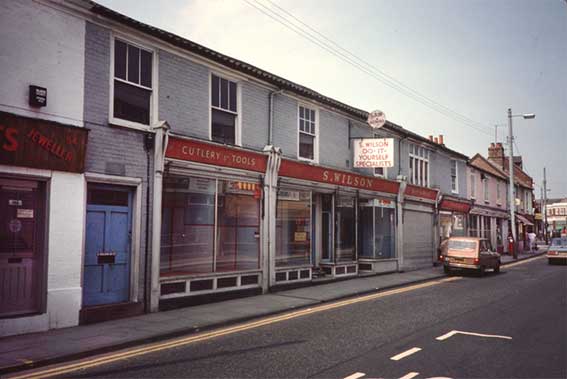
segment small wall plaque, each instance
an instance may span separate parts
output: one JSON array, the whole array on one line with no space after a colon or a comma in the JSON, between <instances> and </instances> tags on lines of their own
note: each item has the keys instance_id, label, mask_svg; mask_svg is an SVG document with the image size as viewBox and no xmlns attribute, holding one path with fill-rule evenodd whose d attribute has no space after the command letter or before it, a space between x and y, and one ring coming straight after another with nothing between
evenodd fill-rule
<instances>
[{"instance_id":1,"label":"small wall plaque","mask_svg":"<svg viewBox=\"0 0 567 379\"><path fill-rule=\"evenodd\" d=\"M42 107L47 105L47 89L45 88L33 85L29 85L29 102L30 106L37 107Z\"/></svg>"}]
</instances>

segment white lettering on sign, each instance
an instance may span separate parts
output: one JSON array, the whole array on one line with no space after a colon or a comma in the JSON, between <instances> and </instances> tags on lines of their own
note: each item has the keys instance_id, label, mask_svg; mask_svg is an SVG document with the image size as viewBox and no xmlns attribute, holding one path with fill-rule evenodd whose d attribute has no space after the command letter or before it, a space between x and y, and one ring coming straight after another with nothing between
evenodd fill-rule
<instances>
[{"instance_id":1,"label":"white lettering on sign","mask_svg":"<svg viewBox=\"0 0 567 379\"><path fill-rule=\"evenodd\" d=\"M354 167L359 168L394 167L394 138L371 138L369 139L361 139L354 144Z\"/></svg>"}]
</instances>

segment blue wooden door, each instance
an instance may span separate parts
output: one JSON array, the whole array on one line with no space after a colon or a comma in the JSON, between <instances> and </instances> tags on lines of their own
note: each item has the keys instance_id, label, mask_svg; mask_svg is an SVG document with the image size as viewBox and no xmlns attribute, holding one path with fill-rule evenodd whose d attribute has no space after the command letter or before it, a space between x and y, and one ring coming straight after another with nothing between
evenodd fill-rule
<instances>
[{"instance_id":1,"label":"blue wooden door","mask_svg":"<svg viewBox=\"0 0 567 379\"><path fill-rule=\"evenodd\" d=\"M83 306L89 306L125 302L129 300L130 261L131 211L130 200L127 206L87 204L87 213L86 250L83 289Z\"/></svg>"}]
</instances>

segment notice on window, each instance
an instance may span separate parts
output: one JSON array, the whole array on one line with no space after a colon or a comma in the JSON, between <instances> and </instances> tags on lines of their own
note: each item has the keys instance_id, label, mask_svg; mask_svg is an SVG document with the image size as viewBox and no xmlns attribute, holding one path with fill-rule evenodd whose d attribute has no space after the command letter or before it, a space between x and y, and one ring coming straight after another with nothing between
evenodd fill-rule
<instances>
[{"instance_id":1,"label":"notice on window","mask_svg":"<svg viewBox=\"0 0 567 379\"><path fill-rule=\"evenodd\" d=\"M368 139L361 139L354 142L354 167L359 168L394 167L394 138L370 138Z\"/></svg>"},{"instance_id":2,"label":"notice on window","mask_svg":"<svg viewBox=\"0 0 567 379\"><path fill-rule=\"evenodd\" d=\"M34 216L34 210L32 209L24 209L21 208L17 209L17 218L33 218Z\"/></svg>"},{"instance_id":3,"label":"notice on window","mask_svg":"<svg viewBox=\"0 0 567 379\"><path fill-rule=\"evenodd\" d=\"M294 235L294 241L297 242L305 242L307 239L307 233L305 232L295 232Z\"/></svg>"}]
</instances>

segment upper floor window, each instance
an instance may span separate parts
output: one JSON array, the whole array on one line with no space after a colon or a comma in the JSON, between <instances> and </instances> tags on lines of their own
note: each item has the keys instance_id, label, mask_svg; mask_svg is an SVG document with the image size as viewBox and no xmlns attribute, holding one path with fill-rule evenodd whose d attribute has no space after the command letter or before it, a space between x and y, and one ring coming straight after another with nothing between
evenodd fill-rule
<instances>
[{"instance_id":1,"label":"upper floor window","mask_svg":"<svg viewBox=\"0 0 567 379\"><path fill-rule=\"evenodd\" d=\"M112 113L114 118L133 122L146 125L150 124L151 111L152 85L152 67L153 55L151 51L139 47L115 38L114 46L113 108Z\"/></svg>"},{"instance_id":2,"label":"upper floor window","mask_svg":"<svg viewBox=\"0 0 567 379\"><path fill-rule=\"evenodd\" d=\"M496 184L496 189L497 203L500 204L501 202L501 192L500 183L498 180Z\"/></svg>"},{"instance_id":3,"label":"upper floor window","mask_svg":"<svg viewBox=\"0 0 567 379\"><path fill-rule=\"evenodd\" d=\"M303 106L299 106L299 118L298 128L299 140L298 157L301 159L316 160L316 140L317 112L313 109L308 108Z\"/></svg>"},{"instance_id":4,"label":"upper floor window","mask_svg":"<svg viewBox=\"0 0 567 379\"><path fill-rule=\"evenodd\" d=\"M487 202L489 201L489 178L487 177L486 176L483 180L483 187L484 197L484 201Z\"/></svg>"},{"instance_id":5,"label":"upper floor window","mask_svg":"<svg viewBox=\"0 0 567 379\"><path fill-rule=\"evenodd\" d=\"M475 182L476 178L475 174L471 174L470 177L471 188L470 195L471 193L471 198L475 198L476 196L475 192L476 190L476 186Z\"/></svg>"},{"instance_id":6,"label":"upper floor window","mask_svg":"<svg viewBox=\"0 0 567 379\"><path fill-rule=\"evenodd\" d=\"M458 180L457 161L455 160L451 160L451 188L452 192L457 193L458 191Z\"/></svg>"},{"instance_id":7,"label":"upper floor window","mask_svg":"<svg viewBox=\"0 0 567 379\"><path fill-rule=\"evenodd\" d=\"M387 168L383 167L375 167L374 170L374 175L380 177L386 178L387 176Z\"/></svg>"},{"instance_id":8,"label":"upper floor window","mask_svg":"<svg viewBox=\"0 0 567 379\"><path fill-rule=\"evenodd\" d=\"M429 178L429 161L430 151L422 147L416 145L410 144L409 163L409 180L411 184L415 184L421 186L429 187L430 183Z\"/></svg>"},{"instance_id":9,"label":"upper floor window","mask_svg":"<svg viewBox=\"0 0 567 379\"><path fill-rule=\"evenodd\" d=\"M237 83L213 74L211 76L211 140L232 145L237 144L237 122L238 118L237 95Z\"/></svg>"}]
</instances>

